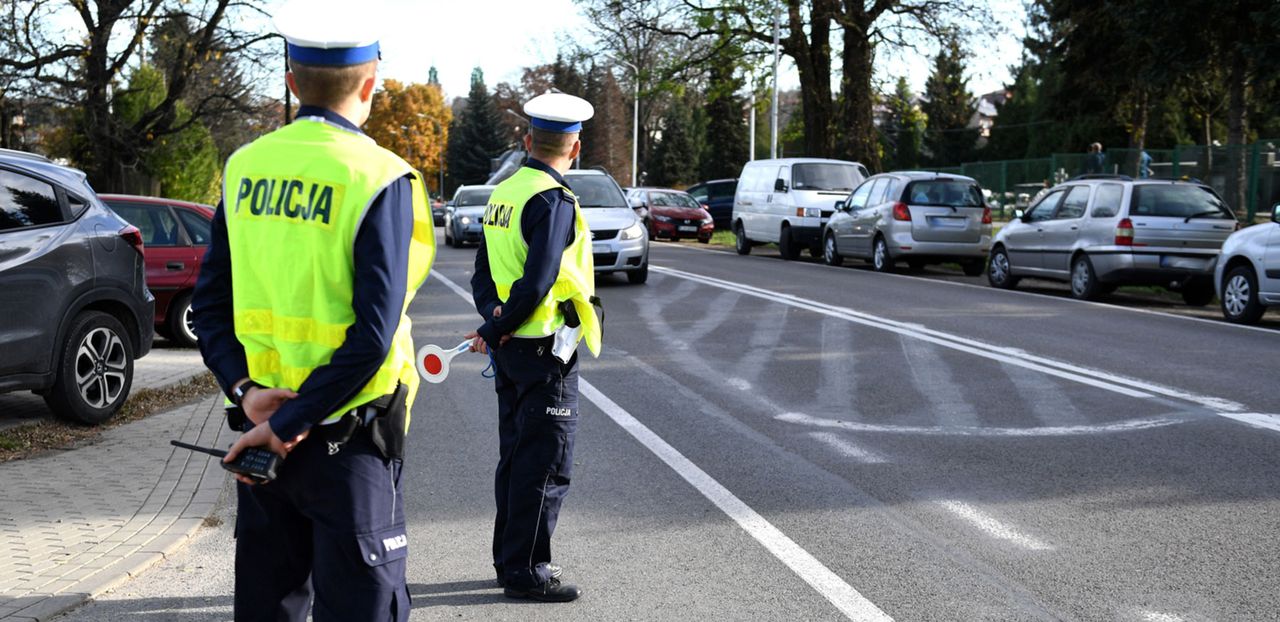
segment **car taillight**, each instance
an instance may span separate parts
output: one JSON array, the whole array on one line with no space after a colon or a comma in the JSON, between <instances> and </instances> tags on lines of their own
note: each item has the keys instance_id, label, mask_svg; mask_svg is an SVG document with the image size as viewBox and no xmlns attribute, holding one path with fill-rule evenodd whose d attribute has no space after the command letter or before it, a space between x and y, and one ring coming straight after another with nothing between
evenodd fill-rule
<instances>
[{"instance_id":1,"label":"car taillight","mask_svg":"<svg viewBox=\"0 0 1280 622\"><path fill-rule=\"evenodd\" d=\"M1118 246L1134 246L1134 229L1132 221L1127 218L1123 218L1119 223L1116 230L1114 244Z\"/></svg>"},{"instance_id":2,"label":"car taillight","mask_svg":"<svg viewBox=\"0 0 1280 622\"><path fill-rule=\"evenodd\" d=\"M893 207L893 219L899 221L911 221L912 219L910 211L907 205L902 202L896 202Z\"/></svg>"},{"instance_id":3,"label":"car taillight","mask_svg":"<svg viewBox=\"0 0 1280 622\"><path fill-rule=\"evenodd\" d=\"M982 217L981 224L988 225L993 224L992 216L992 212L990 207L984 207L984 211Z\"/></svg>"},{"instance_id":4,"label":"car taillight","mask_svg":"<svg viewBox=\"0 0 1280 622\"><path fill-rule=\"evenodd\" d=\"M145 255L143 238L139 229L132 225L128 225L120 230L118 233L131 247L141 255Z\"/></svg>"}]
</instances>

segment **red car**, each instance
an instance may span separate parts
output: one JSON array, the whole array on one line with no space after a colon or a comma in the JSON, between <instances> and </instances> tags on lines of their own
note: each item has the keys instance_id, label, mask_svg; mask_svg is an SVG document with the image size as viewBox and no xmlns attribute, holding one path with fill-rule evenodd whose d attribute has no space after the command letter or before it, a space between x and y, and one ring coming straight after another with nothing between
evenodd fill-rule
<instances>
[{"instance_id":1,"label":"red car","mask_svg":"<svg viewBox=\"0 0 1280 622\"><path fill-rule=\"evenodd\" d=\"M636 188L631 190L628 197L633 208L646 224L651 239L666 238L673 240L695 238L702 243L709 243L715 228L713 219L707 209L686 192L676 190L656 188Z\"/></svg>"},{"instance_id":2,"label":"red car","mask_svg":"<svg viewBox=\"0 0 1280 622\"><path fill-rule=\"evenodd\" d=\"M211 234L211 223L215 210L210 206L174 200L137 196L103 194L99 198L121 217L141 231L144 242L147 286L155 297L155 323L157 332L182 346L193 346L197 340L191 325L191 296Z\"/></svg>"}]
</instances>

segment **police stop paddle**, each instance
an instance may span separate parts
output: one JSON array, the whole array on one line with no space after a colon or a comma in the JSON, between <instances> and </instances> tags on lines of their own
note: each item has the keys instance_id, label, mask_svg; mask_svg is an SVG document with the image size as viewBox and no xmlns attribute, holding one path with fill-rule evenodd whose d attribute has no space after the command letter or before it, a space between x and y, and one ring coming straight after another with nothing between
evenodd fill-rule
<instances>
[{"instance_id":1,"label":"police stop paddle","mask_svg":"<svg viewBox=\"0 0 1280 622\"><path fill-rule=\"evenodd\" d=\"M472 342L467 340L449 350L445 350L433 344L426 345L420 348L417 353L417 368L419 373L427 382L435 384L443 382L448 377L450 361L456 356L469 350Z\"/></svg>"}]
</instances>

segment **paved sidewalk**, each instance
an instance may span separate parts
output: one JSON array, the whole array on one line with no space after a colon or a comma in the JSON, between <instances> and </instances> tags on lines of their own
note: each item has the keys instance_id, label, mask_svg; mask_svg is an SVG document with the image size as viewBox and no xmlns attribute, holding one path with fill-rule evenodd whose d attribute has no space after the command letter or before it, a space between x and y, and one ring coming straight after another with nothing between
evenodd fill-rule
<instances>
[{"instance_id":1,"label":"paved sidewalk","mask_svg":"<svg viewBox=\"0 0 1280 622\"><path fill-rule=\"evenodd\" d=\"M200 526L213 509L228 477L214 458L169 446L170 438L209 446L226 447L234 435L224 424L221 397L211 397L190 405L109 430L93 446L0 464L0 621L13 622L45 620L125 581L177 550Z\"/></svg>"},{"instance_id":2,"label":"paved sidewalk","mask_svg":"<svg viewBox=\"0 0 1280 622\"><path fill-rule=\"evenodd\" d=\"M184 382L205 372L206 368L197 349L174 347L163 341L158 341L149 354L135 362L135 372L131 394L143 389L157 389ZM0 430L53 416L41 397L27 391L0 394Z\"/></svg>"}]
</instances>

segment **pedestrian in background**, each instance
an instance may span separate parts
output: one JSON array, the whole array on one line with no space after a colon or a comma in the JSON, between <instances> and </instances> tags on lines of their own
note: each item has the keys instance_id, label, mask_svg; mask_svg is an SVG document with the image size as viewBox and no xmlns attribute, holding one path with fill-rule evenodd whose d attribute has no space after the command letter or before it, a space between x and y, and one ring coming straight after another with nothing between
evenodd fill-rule
<instances>
[{"instance_id":1,"label":"pedestrian in background","mask_svg":"<svg viewBox=\"0 0 1280 622\"><path fill-rule=\"evenodd\" d=\"M1138 169L1139 178L1144 179L1150 178L1152 174L1151 164L1153 160L1152 156L1147 151L1143 150L1140 155L1139 170Z\"/></svg>"},{"instance_id":2,"label":"pedestrian in background","mask_svg":"<svg viewBox=\"0 0 1280 622\"><path fill-rule=\"evenodd\" d=\"M578 414L578 343L584 339L593 355L600 353L601 327L596 315L591 234L576 199L563 176L580 153L582 122L594 116L591 104L568 94L548 93L528 101L523 109L530 118L530 130L523 140L529 156L524 166L493 190L483 221L484 237L477 252L472 286L475 305L485 324L468 335L476 352L490 352L495 364L500 456L495 476L496 515L492 551L497 580L507 597L566 603L582 594L577 586L560 582L562 567L552 562L550 544L562 502L570 486Z\"/></svg>"},{"instance_id":3,"label":"pedestrian in background","mask_svg":"<svg viewBox=\"0 0 1280 622\"><path fill-rule=\"evenodd\" d=\"M376 33L381 18L352 3L332 0L296 0L280 8L273 22L286 40L290 57L286 82L301 104L295 121L239 149L226 163L223 198L212 222L212 237L194 294L194 322L204 360L237 408L230 411L229 425L246 433L230 448L226 462L248 447L265 447L285 457L275 481L260 485L238 475L237 498L234 613L236 621L305 621L312 608L315 622L407 620L411 606L405 576L408 550L401 482L404 435L418 382L407 305L427 275L434 256L434 235L424 182L407 162L377 145L358 129L369 117L380 53Z\"/></svg>"},{"instance_id":4,"label":"pedestrian in background","mask_svg":"<svg viewBox=\"0 0 1280 622\"><path fill-rule=\"evenodd\" d=\"M1101 143L1095 142L1090 145L1089 152L1086 156L1085 161L1084 174L1101 174L1105 173L1105 156Z\"/></svg>"}]
</instances>

